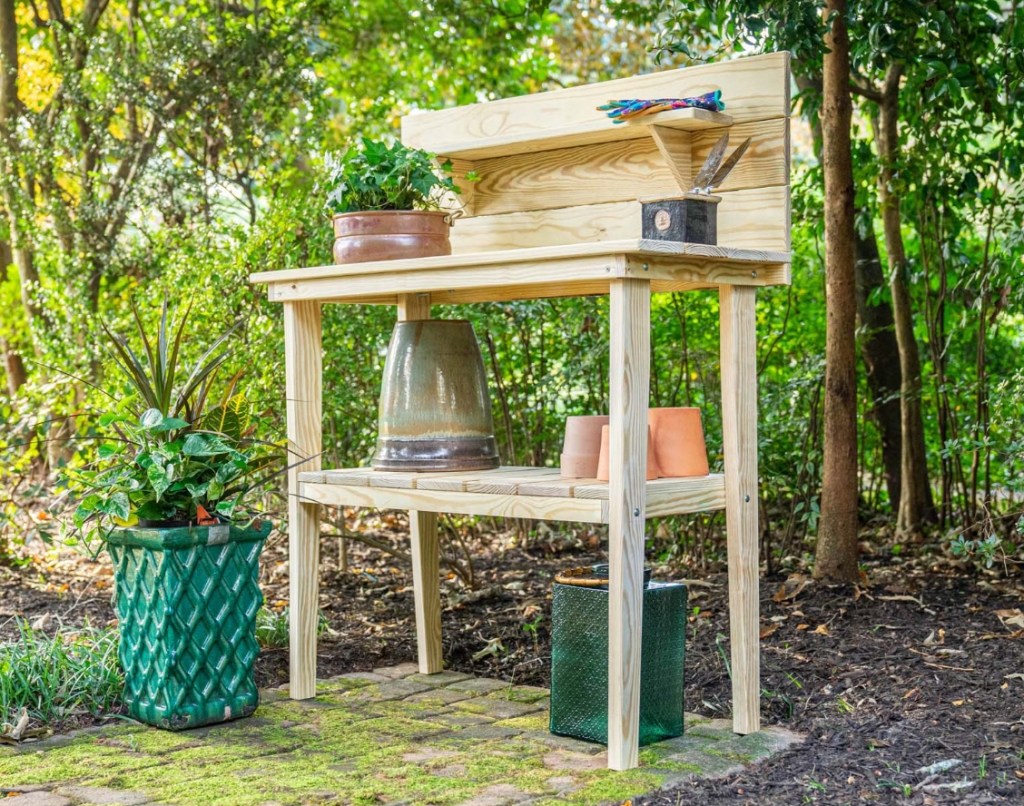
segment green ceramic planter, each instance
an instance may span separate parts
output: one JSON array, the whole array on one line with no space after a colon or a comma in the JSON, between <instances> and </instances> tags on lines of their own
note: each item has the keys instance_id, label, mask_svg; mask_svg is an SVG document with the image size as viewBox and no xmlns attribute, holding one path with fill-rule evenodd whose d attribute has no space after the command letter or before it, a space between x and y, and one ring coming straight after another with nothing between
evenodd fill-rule
<instances>
[{"instance_id":1,"label":"green ceramic planter","mask_svg":"<svg viewBox=\"0 0 1024 806\"><path fill-rule=\"evenodd\" d=\"M249 529L226 526L114 530L107 541L116 576L115 607L120 623L119 659L125 674L125 700L131 717L164 729L177 730L249 716L260 701L252 670L259 650L255 637L255 617L264 599L258 585L258 558L272 524L267 522Z\"/></svg>"}]
</instances>

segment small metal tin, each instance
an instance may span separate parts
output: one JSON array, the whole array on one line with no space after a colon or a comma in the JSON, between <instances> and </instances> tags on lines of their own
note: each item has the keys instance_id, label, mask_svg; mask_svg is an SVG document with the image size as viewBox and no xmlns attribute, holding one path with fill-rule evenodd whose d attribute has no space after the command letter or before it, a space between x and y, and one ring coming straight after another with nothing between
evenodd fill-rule
<instances>
[{"instance_id":1,"label":"small metal tin","mask_svg":"<svg viewBox=\"0 0 1024 806\"><path fill-rule=\"evenodd\" d=\"M717 205L722 200L720 196L697 194L687 194L683 196L663 199L641 200L642 208L642 235L643 239L717 245Z\"/></svg>"}]
</instances>

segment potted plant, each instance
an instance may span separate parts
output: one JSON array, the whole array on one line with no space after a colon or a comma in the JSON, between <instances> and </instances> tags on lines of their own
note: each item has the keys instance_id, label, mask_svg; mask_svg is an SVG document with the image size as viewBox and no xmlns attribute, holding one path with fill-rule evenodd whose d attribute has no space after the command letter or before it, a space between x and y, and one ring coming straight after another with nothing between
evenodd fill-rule
<instances>
[{"instance_id":1,"label":"potted plant","mask_svg":"<svg viewBox=\"0 0 1024 806\"><path fill-rule=\"evenodd\" d=\"M266 481L265 472L278 461L277 454L252 436L256 423L244 398L234 393L239 376L232 378L218 405L207 406L213 379L229 355L226 334L218 339L181 378L179 359L189 310L185 311L173 335L168 330L168 307L165 301L156 340L148 337L138 312L134 310L143 359L123 337L109 332L115 362L128 380L132 395L100 419L100 426L110 430L92 467L66 473L67 487L79 498L73 521L88 539L100 538L115 565L115 605L120 627L119 657L126 678L125 699L131 717L172 731L247 716L259 705L252 667L259 650L255 637L255 617L264 599L258 586L258 559L271 525L251 518L245 507L246 495Z\"/></svg>"},{"instance_id":2,"label":"potted plant","mask_svg":"<svg viewBox=\"0 0 1024 806\"><path fill-rule=\"evenodd\" d=\"M459 192L450 175L439 176L433 156L422 150L407 147L397 141L392 145L364 138L338 157L328 158L325 207L332 216L335 238L333 253L336 264L446 255L451 253L449 230L452 220L452 211L439 209L446 195ZM451 161L445 161L439 168L450 173Z\"/></svg>"}]
</instances>

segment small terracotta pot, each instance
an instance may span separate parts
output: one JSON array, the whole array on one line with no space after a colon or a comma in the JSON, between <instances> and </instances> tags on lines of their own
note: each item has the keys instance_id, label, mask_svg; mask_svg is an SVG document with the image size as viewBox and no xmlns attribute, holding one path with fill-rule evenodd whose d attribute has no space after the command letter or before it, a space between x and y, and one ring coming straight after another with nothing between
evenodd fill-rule
<instances>
[{"instance_id":1,"label":"small terracotta pot","mask_svg":"<svg viewBox=\"0 0 1024 806\"><path fill-rule=\"evenodd\" d=\"M610 446L609 442L610 426L606 425L602 429L601 446L596 478L602 481L610 481ZM647 450L647 465L646 476L647 480L657 479L662 475L656 461L651 428L648 425L647 434L648 441Z\"/></svg>"},{"instance_id":2,"label":"small terracotta pot","mask_svg":"<svg viewBox=\"0 0 1024 806\"><path fill-rule=\"evenodd\" d=\"M564 444L560 462L561 476L565 478L594 478L597 471L601 442L601 428L609 423L609 417L604 415L596 416L573 416L566 419Z\"/></svg>"},{"instance_id":3,"label":"small terracotta pot","mask_svg":"<svg viewBox=\"0 0 1024 806\"><path fill-rule=\"evenodd\" d=\"M657 465L663 477L708 476L709 467L699 408L680 407L676 408L649 408L648 419L652 434Z\"/></svg>"},{"instance_id":4,"label":"small terracotta pot","mask_svg":"<svg viewBox=\"0 0 1024 806\"><path fill-rule=\"evenodd\" d=\"M335 237L333 252L335 264L354 263L445 255L452 254L449 236L451 213L444 211L363 211L333 215L332 220Z\"/></svg>"}]
</instances>

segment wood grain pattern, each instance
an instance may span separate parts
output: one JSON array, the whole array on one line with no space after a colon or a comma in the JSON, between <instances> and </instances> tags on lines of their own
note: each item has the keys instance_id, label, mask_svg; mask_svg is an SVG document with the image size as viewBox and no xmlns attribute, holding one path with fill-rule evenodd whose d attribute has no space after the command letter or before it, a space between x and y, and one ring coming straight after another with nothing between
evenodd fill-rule
<instances>
[{"instance_id":1,"label":"wood grain pattern","mask_svg":"<svg viewBox=\"0 0 1024 806\"><path fill-rule=\"evenodd\" d=\"M466 484L466 492L497 493L513 495L520 495L520 485L524 483L523 475L515 474L508 474L488 477L488 478L471 481ZM531 468L529 474L524 479L530 483L537 481L553 480L559 478L559 470L552 468Z\"/></svg>"},{"instance_id":2,"label":"wood grain pattern","mask_svg":"<svg viewBox=\"0 0 1024 806\"><path fill-rule=\"evenodd\" d=\"M691 188L693 175L725 130L715 129L691 137L690 133L653 127L653 139L617 141L598 146L574 148L481 161L477 165L481 178L474 190L473 216L478 216L539 209L554 209L579 205L677 195ZM748 136L753 139L747 151L716 193L788 184L789 120L784 118L734 126L729 130L731 147L735 148Z\"/></svg>"},{"instance_id":3,"label":"wood grain pattern","mask_svg":"<svg viewBox=\"0 0 1024 806\"><path fill-rule=\"evenodd\" d=\"M674 178L653 140L636 141L622 140L595 146L563 149L490 160L480 161L481 179L475 190L474 217L530 210L563 208L584 204L636 199L641 196L665 195L677 192Z\"/></svg>"},{"instance_id":4,"label":"wood grain pattern","mask_svg":"<svg viewBox=\"0 0 1024 806\"><path fill-rule=\"evenodd\" d=\"M759 637L757 399L755 311L755 289L722 287L720 291L720 308L723 435L729 588L730 636L732 667L733 719L735 732L743 734L758 731L760 724L760 672Z\"/></svg>"},{"instance_id":5,"label":"wood grain pattern","mask_svg":"<svg viewBox=\"0 0 1024 806\"><path fill-rule=\"evenodd\" d=\"M637 239L641 236L640 202L633 200L596 204L585 203L580 206L475 217L458 221L451 234L453 255L477 254L489 251L505 251L516 248L541 248L582 243L598 243ZM740 249L750 248L782 252L790 250L789 188L782 185L723 193L718 215L718 239L721 246Z\"/></svg>"},{"instance_id":6,"label":"wood grain pattern","mask_svg":"<svg viewBox=\"0 0 1024 806\"><path fill-rule=\"evenodd\" d=\"M634 768L638 763L641 640L644 549L644 525L650 345L650 285L642 280L616 280L611 284L610 307L609 415L610 419L609 461L610 473L608 511L609 535L609 567L608 765L611 769L622 770Z\"/></svg>"},{"instance_id":7,"label":"wood grain pattern","mask_svg":"<svg viewBox=\"0 0 1024 806\"><path fill-rule=\"evenodd\" d=\"M382 472L366 468L303 473L299 475L300 482L344 486L389 489L427 490L440 493L449 492L497 493L533 497L576 498L604 501L602 522L606 522L610 489L609 483L591 479L562 479L556 469L506 466L495 470L445 473L423 473L387 471L384 484L372 480ZM698 477L666 478L646 481L646 502L645 517L718 510L725 508L724 477L721 473Z\"/></svg>"},{"instance_id":8,"label":"wood grain pattern","mask_svg":"<svg viewBox=\"0 0 1024 806\"><path fill-rule=\"evenodd\" d=\"M460 304L574 296L608 295L611 278L606 277L601 279L554 282L526 282L519 285L478 285L451 283L457 287L432 292L432 298L439 304ZM658 274L651 279L652 292L661 293L716 288L724 284L737 284L754 286L790 284L790 264L760 266L756 271L705 260L700 270L693 268L680 270L659 268ZM354 302L374 304L394 304L394 299L358 294L348 297L339 292L320 295L315 298L325 302ZM290 289L275 298L283 302L293 298L302 299L309 291L305 283L297 289ZM642 262L631 262L623 272L628 277L644 277ZM334 282L343 285L344 281L324 281L314 280L312 285L329 286ZM435 274L421 279L426 285Z\"/></svg>"},{"instance_id":9,"label":"wood grain pattern","mask_svg":"<svg viewBox=\"0 0 1024 806\"><path fill-rule=\"evenodd\" d=\"M317 627L318 623L319 507L301 496L299 474L303 471L318 471L321 465L322 437L321 367L321 308L318 302L288 302L284 308L286 411L289 458L289 602L290 614L289 633L290 695L293 700L315 697Z\"/></svg>"},{"instance_id":10,"label":"wood grain pattern","mask_svg":"<svg viewBox=\"0 0 1024 806\"><path fill-rule=\"evenodd\" d=\"M791 143L789 118L776 118L771 120L755 121L734 126L727 129L730 136L726 157L747 138L752 138L749 148L719 188L715 188L716 193L769 186L789 184ZM691 160L693 166L701 166L725 129L715 129L693 134Z\"/></svg>"},{"instance_id":11,"label":"wood grain pattern","mask_svg":"<svg viewBox=\"0 0 1024 806\"><path fill-rule=\"evenodd\" d=\"M423 320L431 318L431 301L429 293L423 292L419 293L399 295L397 299L398 321Z\"/></svg>"},{"instance_id":12,"label":"wood grain pattern","mask_svg":"<svg viewBox=\"0 0 1024 806\"><path fill-rule=\"evenodd\" d=\"M466 492L468 485L479 480L499 476L520 474L526 468L510 467L501 467L496 469L484 471L466 471L447 473L439 473L419 474L412 480L411 487L428 490L459 492Z\"/></svg>"},{"instance_id":13,"label":"wood grain pattern","mask_svg":"<svg viewBox=\"0 0 1024 806\"><path fill-rule=\"evenodd\" d=\"M308 500L331 506L357 506L383 509L414 510L429 512L443 512L473 515L594 523L602 522L602 501L595 499L584 499L460 492L446 492L423 489L399 489L304 483L300 487L301 495Z\"/></svg>"},{"instance_id":14,"label":"wood grain pattern","mask_svg":"<svg viewBox=\"0 0 1024 806\"><path fill-rule=\"evenodd\" d=\"M596 258L601 261L618 256L641 255L646 251L677 255L682 263L688 257L717 258L746 263L764 263L766 248L747 249L721 245L708 245L649 241L637 237L597 243L579 242L532 248L510 248L506 250L423 258L323 266L256 273L249 277L253 283L285 284L311 280L345 277L353 280L374 275L385 275L392 278L406 274L442 269L475 269L497 265L504 267L519 264L537 264L584 258ZM770 253L770 262L782 262L790 260L787 253ZM418 293L397 291L393 294Z\"/></svg>"},{"instance_id":15,"label":"wood grain pattern","mask_svg":"<svg viewBox=\"0 0 1024 806\"><path fill-rule=\"evenodd\" d=\"M663 163L668 169L675 181L676 187L680 192L688 192L692 183L692 177L694 173L691 160L693 137L690 133L653 125L650 129L654 143L661 157Z\"/></svg>"},{"instance_id":16,"label":"wood grain pattern","mask_svg":"<svg viewBox=\"0 0 1024 806\"><path fill-rule=\"evenodd\" d=\"M614 140L630 140L650 137L649 128L653 125L687 132L731 125L733 118L725 113L715 113L702 109L692 108L665 112L621 124L615 124L603 114L594 111L593 116L585 122L528 133L514 133L439 143L434 151L462 162L479 161L513 154L532 153L597 144Z\"/></svg>"},{"instance_id":17,"label":"wood grain pattern","mask_svg":"<svg viewBox=\"0 0 1024 806\"><path fill-rule=\"evenodd\" d=\"M790 107L789 90L789 58L787 53L775 53L627 78L432 112L422 112L404 117L402 121L402 139L405 143L450 156L459 143L505 137L519 138L527 150L531 141L543 140L546 132L556 129L586 128L602 115L595 108L611 99L690 96L721 88L727 103L727 114L737 123L788 115Z\"/></svg>"},{"instance_id":18,"label":"wood grain pattern","mask_svg":"<svg viewBox=\"0 0 1024 806\"><path fill-rule=\"evenodd\" d=\"M438 526L436 512L409 511L410 533L418 658L418 666L420 674L433 674L443 670L442 649Z\"/></svg>"}]
</instances>

